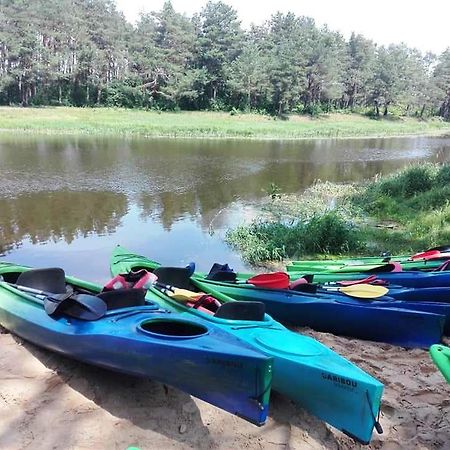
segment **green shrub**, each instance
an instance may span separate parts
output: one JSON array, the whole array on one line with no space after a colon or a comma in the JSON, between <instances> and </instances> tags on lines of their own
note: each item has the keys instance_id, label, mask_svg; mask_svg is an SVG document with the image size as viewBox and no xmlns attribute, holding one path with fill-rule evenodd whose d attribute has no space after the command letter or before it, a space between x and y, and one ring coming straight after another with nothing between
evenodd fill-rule
<instances>
[{"instance_id":1,"label":"green shrub","mask_svg":"<svg viewBox=\"0 0 450 450\"><path fill-rule=\"evenodd\" d=\"M400 176L398 182L402 183L403 187L403 193L405 197L410 197L416 194L428 191L432 188L434 175L432 168L428 164L423 166L413 166L408 170L404 172L403 176Z\"/></svg>"},{"instance_id":2,"label":"green shrub","mask_svg":"<svg viewBox=\"0 0 450 450\"><path fill-rule=\"evenodd\" d=\"M359 248L360 246L355 229L347 223L342 220L335 212L330 212L326 214L315 216L304 226L302 244L305 253L327 253L336 254L355 250Z\"/></svg>"},{"instance_id":3,"label":"green shrub","mask_svg":"<svg viewBox=\"0 0 450 450\"><path fill-rule=\"evenodd\" d=\"M442 166L441 166L436 176L435 181L435 185L444 187L442 186L450 185L450 164L446 164Z\"/></svg>"},{"instance_id":4,"label":"green shrub","mask_svg":"<svg viewBox=\"0 0 450 450\"><path fill-rule=\"evenodd\" d=\"M255 222L246 226L242 225L233 230L229 230L226 235L226 242L234 248L240 251L244 259L252 264L256 264L271 260L281 260L288 257L293 257L301 254L328 253L336 254L361 249L357 231L334 212L329 212L323 215L316 215L307 222L300 222L295 225L289 225L279 222Z\"/></svg>"}]
</instances>

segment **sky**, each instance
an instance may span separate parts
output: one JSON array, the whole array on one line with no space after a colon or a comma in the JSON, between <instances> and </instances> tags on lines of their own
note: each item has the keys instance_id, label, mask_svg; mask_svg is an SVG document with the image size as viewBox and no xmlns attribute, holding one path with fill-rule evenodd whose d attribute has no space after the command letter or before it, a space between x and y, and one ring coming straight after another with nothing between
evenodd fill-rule
<instances>
[{"instance_id":1,"label":"sky","mask_svg":"<svg viewBox=\"0 0 450 450\"><path fill-rule=\"evenodd\" d=\"M403 42L424 52L431 51L438 54L450 46L450 0L309 0L222 0L227 4L236 9L244 27L248 27L251 23L261 24L277 11L284 12L291 11L299 16L308 16L314 18L319 25L327 24L330 29L341 32L347 39L352 31L359 33L379 44L385 45ZM141 12L159 11L165 0L116 0L116 4L130 22L135 22ZM191 16L202 9L207 0L171 0L176 11Z\"/></svg>"}]
</instances>

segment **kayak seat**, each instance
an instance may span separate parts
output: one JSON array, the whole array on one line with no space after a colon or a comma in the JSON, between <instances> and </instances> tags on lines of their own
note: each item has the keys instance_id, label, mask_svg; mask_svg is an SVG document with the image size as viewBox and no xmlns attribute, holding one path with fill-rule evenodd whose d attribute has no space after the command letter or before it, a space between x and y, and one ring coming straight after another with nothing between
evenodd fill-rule
<instances>
[{"instance_id":1,"label":"kayak seat","mask_svg":"<svg viewBox=\"0 0 450 450\"><path fill-rule=\"evenodd\" d=\"M205 277L209 280L217 281L230 282L235 282L238 275L234 272L226 271L218 271Z\"/></svg>"},{"instance_id":2,"label":"kayak seat","mask_svg":"<svg viewBox=\"0 0 450 450\"><path fill-rule=\"evenodd\" d=\"M317 293L318 287L319 285L316 283L304 283L296 284L292 283L289 288L294 291L308 293L314 294Z\"/></svg>"},{"instance_id":3,"label":"kayak seat","mask_svg":"<svg viewBox=\"0 0 450 450\"><path fill-rule=\"evenodd\" d=\"M34 269L21 273L17 279L16 284L22 286L28 287L57 294L62 293L66 293L66 283L64 270L60 268L45 268L43 269Z\"/></svg>"},{"instance_id":4,"label":"kayak seat","mask_svg":"<svg viewBox=\"0 0 450 450\"><path fill-rule=\"evenodd\" d=\"M265 307L264 303L260 302L244 301L234 301L232 302L228 302L221 305L214 315L215 317L220 318L235 320L264 321Z\"/></svg>"},{"instance_id":5,"label":"kayak seat","mask_svg":"<svg viewBox=\"0 0 450 450\"><path fill-rule=\"evenodd\" d=\"M182 268L178 267L157 267L153 272L158 278L158 282L164 284L173 286L182 289L190 289L191 285L190 282L190 275L191 275L189 267Z\"/></svg>"},{"instance_id":6,"label":"kayak seat","mask_svg":"<svg viewBox=\"0 0 450 450\"><path fill-rule=\"evenodd\" d=\"M236 280L237 274L230 268L228 264L214 263L207 276L206 275L206 279L217 281L235 282Z\"/></svg>"},{"instance_id":7,"label":"kayak seat","mask_svg":"<svg viewBox=\"0 0 450 450\"><path fill-rule=\"evenodd\" d=\"M146 291L143 289L120 289L102 292L96 296L101 299L105 302L107 306L107 310L112 310L122 308L126 308L136 306L141 306L145 305L145 297Z\"/></svg>"}]
</instances>

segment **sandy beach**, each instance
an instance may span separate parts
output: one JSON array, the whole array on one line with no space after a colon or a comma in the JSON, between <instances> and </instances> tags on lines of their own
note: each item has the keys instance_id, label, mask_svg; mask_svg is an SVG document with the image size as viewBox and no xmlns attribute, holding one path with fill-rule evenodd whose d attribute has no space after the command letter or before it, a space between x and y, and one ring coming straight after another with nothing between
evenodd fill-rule
<instances>
[{"instance_id":1,"label":"sandy beach","mask_svg":"<svg viewBox=\"0 0 450 450\"><path fill-rule=\"evenodd\" d=\"M400 449L450 449L450 389L424 350L408 350L393 346L334 336L303 329L301 331L316 338L381 380L386 385L381 416L384 435L374 435L370 446L360 446L344 435L310 415L277 393L272 393L270 418L265 426L259 428L175 389L159 383L114 373L80 363L38 348L4 331L0 335L0 346L2 353L0 360L0 450L40 449L45 450L94 449L123 450L132 445L145 449L180 449L185 448L208 449L351 449L358 448L391 450Z\"/></svg>"}]
</instances>

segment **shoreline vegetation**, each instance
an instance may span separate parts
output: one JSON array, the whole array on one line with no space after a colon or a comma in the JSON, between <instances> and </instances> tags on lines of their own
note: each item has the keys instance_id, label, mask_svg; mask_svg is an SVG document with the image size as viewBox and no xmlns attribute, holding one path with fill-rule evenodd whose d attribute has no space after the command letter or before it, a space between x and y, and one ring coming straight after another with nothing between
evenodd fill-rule
<instances>
[{"instance_id":1,"label":"shoreline vegetation","mask_svg":"<svg viewBox=\"0 0 450 450\"><path fill-rule=\"evenodd\" d=\"M260 219L249 224L243 224L227 232L226 241L231 247L240 252L244 260L255 266L293 259L327 258L343 255L377 255L386 250L396 254L411 253L450 241L450 164L422 164L410 166L389 176L378 177L360 184L350 184L316 183L300 195L283 195L272 186L268 201L262 208Z\"/></svg>"},{"instance_id":2,"label":"shoreline vegetation","mask_svg":"<svg viewBox=\"0 0 450 450\"><path fill-rule=\"evenodd\" d=\"M450 135L450 123L437 118L422 120L409 117L390 116L376 119L355 113L338 113L324 114L318 117L299 115L286 116L284 120L268 115L249 113L202 112L197 111L167 112L114 108L45 107L40 108L0 107L0 133L14 133L19 132L43 134L117 135L128 136L181 138L248 139L299 139L322 138L379 137L390 137L416 135Z\"/></svg>"}]
</instances>

